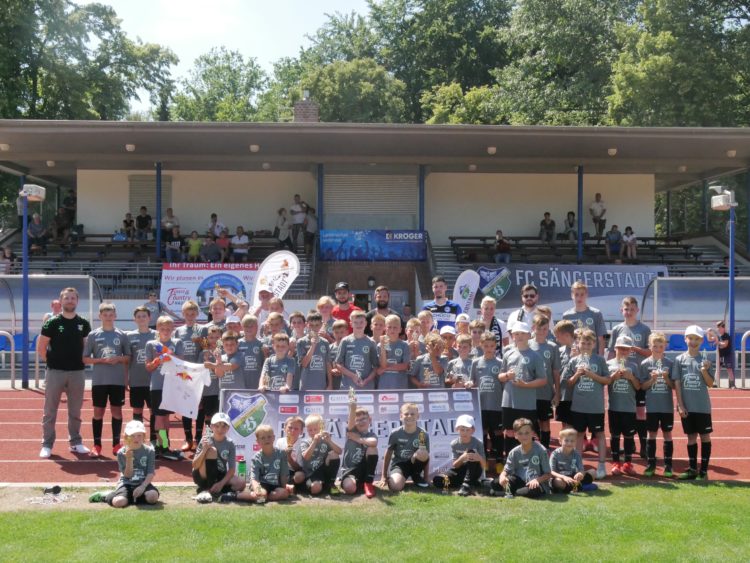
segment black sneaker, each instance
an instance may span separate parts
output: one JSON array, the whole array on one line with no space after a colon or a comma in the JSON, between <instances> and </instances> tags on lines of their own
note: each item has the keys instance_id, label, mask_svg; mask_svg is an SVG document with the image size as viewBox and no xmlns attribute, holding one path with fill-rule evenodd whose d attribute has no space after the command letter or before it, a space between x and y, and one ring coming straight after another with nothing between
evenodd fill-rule
<instances>
[{"instance_id":1,"label":"black sneaker","mask_svg":"<svg viewBox=\"0 0 750 563\"><path fill-rule=\"evenodd\" d=\"M413 482L416 486L421 488L425 488L429 487L429 484L425 481L421 475L417 476L413 476Z\"/></svg>"},{"instance_id":2,"label":"black sneaker","mask_svg":"<svg viewBox=\"0 0 750 563\"><path fill-rule=\"evenodd\" d=\"M690 468L686 471L678 475L677 479L680 480L695 480L698 476L698 471L695 469Z\"/></svg>"},{"instance_id":3,"label":"black sneaker","mask_svg":"<svg viewBox=\"0 0 750 563\"><path fill-rule=\"evenodd\" d=\"M179 461L183 459L182 453L177 451L173 451L165 448L162 449L161 457L166 460L171 461Z\"/></svg>"},{"instance_id":4,"label":"black sneaker","mask_svg":"<svg viewBox=\"0 0 750 563\"><path fill-rule=\"evenodd\" d=\"M469 496L472 494L472 490L470 485L467 483L463 483L460 488L458 492L459 495L464 497Z\"/></svg>"},{"instance_id":5,"label":"black sneaker","mask_svg":"<svg viewBox=\"0 0 750 563\"><path fill-rule=\"evenodd\" d=\"M220 503L224 503L233 502L237 501L237 493L235 492L228 492L220 495L218 500Z\"/></svg>"}]
</instances>

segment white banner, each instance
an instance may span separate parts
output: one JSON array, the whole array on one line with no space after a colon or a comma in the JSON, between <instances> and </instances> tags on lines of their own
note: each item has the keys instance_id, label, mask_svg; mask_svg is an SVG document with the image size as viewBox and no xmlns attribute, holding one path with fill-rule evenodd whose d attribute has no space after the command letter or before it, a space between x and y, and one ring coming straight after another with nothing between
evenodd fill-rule
<instances>
[{"instance_id":1,"label":"white banner","mask_svg":"<svg viewBox=\"0 0 750 563\"><path fill-rule=\"evenodd\" d=\"M258 263L221 264L203 263L169 263L163 265L160 298L172 311L179 313L184 302L190 299L194 300L198 303L201 311L198 321L206 321L209 303L216 295L216 286L227 289L242 299L247 299L252 293L258 273Z\"/></svg>"},{"instance_id":2,"label":"white banner","mask_svg":"<svg viewBox=\"0 0 750 563\"><path fill-rule=\"evenodd\" d=\"M259 292L263 289L270 292L276 297L282 298L286 292L300 273L300 263L298 257L293 253L287 250L282 250L273 253L265 259L258 270L256 278L256 282L252 292L252 304L251 311L260 305Z\"/></svg>"},{"instance_id":3,"label":"white banner","mask_svg":"<svg viewBox=\"0 0 750 563\"><path fill-rule=\"evenodd\" d=\"M480 283L480 276L475 270L466 270L460 274L455 283L454 287L452 300L460 305L463 312L469 313L472 308Z\"/></svg>"},{"instance_id":4,"label":"white banner","mask_svg":"<svg viewBox=\"0 0 750 563\"><path fill-rule=\"evenodd\" d=\"M196 418L204 386L211 385L210 371L202 365L185 361L170 355L168 360L161 365L161 372L164 376L164 381L161 404L159 408L171 411L192 419Z\"/></svg>"}]
</instances>

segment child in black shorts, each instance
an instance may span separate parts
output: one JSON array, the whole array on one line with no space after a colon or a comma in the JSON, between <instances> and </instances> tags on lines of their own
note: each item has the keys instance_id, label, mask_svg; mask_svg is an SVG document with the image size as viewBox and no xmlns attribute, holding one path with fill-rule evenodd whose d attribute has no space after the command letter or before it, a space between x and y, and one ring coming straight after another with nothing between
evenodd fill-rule
<instances>
[{"instance_id":1,"label":"child in black shorts","mask_svg":"<svg viewBox=\"0 0 750 563\"><path fill-rule=\"evenodd\" d=\"M236 450L234 442L227 435L231 422L228 415L220 412L214 415L211 420L211 434L206 434L199 443L192 464L192 477L198 489L197 501L203 503L210 503L216 497L223 493L243 491L246 485L245 481L235 476L236 468Z\"/></svg>"},{"instance_id":2,"label":"child in black shorts","mask_svg":"<svg viewBox=\"0 0 750 563\"><path fill-rule=\"evenodd\" d=\"M404 489L408 477L412 479L413 483L419 487L424 488L429 486L425 479L429 472L429 435L417 425L419 414L418 406L412 402L402 405L400 415L402 426L392 432L389 438L389 443L384 458L381 483L386 483L391 491L398 492Z\"/></svg>"}]
</instances>

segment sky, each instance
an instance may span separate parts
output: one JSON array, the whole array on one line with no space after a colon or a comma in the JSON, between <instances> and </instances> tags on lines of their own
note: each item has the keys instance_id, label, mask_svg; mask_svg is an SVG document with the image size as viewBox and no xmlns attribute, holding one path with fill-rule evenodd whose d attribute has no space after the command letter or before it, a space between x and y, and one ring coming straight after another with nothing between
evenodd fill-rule
<instances>
[{"instance_id":1,"label":"sky","mask_svg":"<svg viewBox=\"0 0 750 563\"><path fill-rule=\"evenodd\" d=\"M179 65L172 70L174 78L185 77L198 56L207 52L213 47L224 46L231 50L236 50L246 57L255 57L261 66L270 73L274 61L286 56L297 56L301 46L308 46L307 34L312 35L326 20L325 14L338 12L347 13L354 11L364 15L368 12L366 0L273 0L269 1L249 0L96 0L100 3L112 6L122 21L121 26L130 38L159 44L170 48L180 59ZM133 100L132 109L140 112L150 106L146 95L141 102ZM85 0L77 0L77 4L86 4Z\"/></svg>"}]
</instances>

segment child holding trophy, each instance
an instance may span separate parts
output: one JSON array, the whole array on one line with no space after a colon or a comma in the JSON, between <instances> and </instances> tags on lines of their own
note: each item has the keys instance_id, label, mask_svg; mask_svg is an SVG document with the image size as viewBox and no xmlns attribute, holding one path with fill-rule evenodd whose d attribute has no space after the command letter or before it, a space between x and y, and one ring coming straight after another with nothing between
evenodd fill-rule
<instances>
[{"instance_id":1,"label":"child holding trophy","mask_svg":"<svg viewBox=\"0 0 750 563\"><path fill-rule=\"evenodd\" d=\"M616 356L607 363L611 382L608 389L609 399L608 420L610 432L610 442L613 467L611 472L613 476L625 474L632 476L636 474L632 464L632 456L635 449L636 417L636 393L640 388L640 381L637 376L639 372L635 364L629 360L633 341L630 336L622 334L618 338L614 345ZM620 433L624 441L624 463L620 463Z\"/></svg>"},{"instance_id":2,"label":"child holding trophy","mask_svg":"<svg viewBox=\"0 0 750 563\"><path fill-rule=\"evenodd\" d=\"M296 360L288 355L289 347L289 337L284 333L277 333L272 336L274 354L268 357L265 361L262 369L259 390L264 391L269 390L273 391L288 392L292 389L296 367Z\"/></svg>"},{"instance_id":3,"label":"child holding trophy","mask_svg":"<svg viewBox=\"0 0 750 563\"><path fill-rule=\"evenodd\" d=\"M366 409L357 407L356 395L353 388L349 390L349 413L347 425L347 438L344 448L342 470L341 486L345 493L352 495L363 489L365 496L372 499L375 495L374 477L378 460L377 443L377 437L370 428L371 418L369 413Z\"/></svg>"},{"instance_id":4,"label":"child holding trophy","mask_svg":"<svg viewBox=\"0 0 750 563\"><path fill-rule=\"evenodd\" d=\"M455 426L459 436L450 443L452 455L452 467L443 475L438 475L433 478L433 485L443 490L459 487L459 495L468 497L472 492L472 487L480 486L480 480L487 465L482 442L474 437L475 425L474 418L467 414L462 414L457 418Z\"/></svg>"},{"instance_id":5,"label":"child holding trophy","mask_svg":"<svg viewBox=\"0 0 750 563\"><path fill-rule=\"evenodd\" d=\"M552 477L551 481L552 491L556 493L568 494L573 491L581 489L585 492L596 490L597 486L593 483L596 472L592 469L585 471L581 454L576 450L577 432L572 428L567 428L560 431L559 438L561 445L550 455L550 464Z\"/></svg>"},{"instance_id":6,"label":"child holding trophy","mask_svg":"<svg viewBox=\"0 0 750 563\"><path fill-rule=\"evenodd\" d=\"M549 491L549 481L552 475L550 464L546 448L533 440L533 423L530 419L521 418L513 422L513 430L520 444L509 452L504 468L498 479L497 486L494 482L491 490L496 491L498 484L501 489L506 491L506 498L514 496L524 496L530 498L541 498Z\"/></svg>"},{"instance_id":7,"label":"child holding trophy","mask_svg":"<svg viewBox=\"0 0 750 563\"><path fill-rule=\"evenodd\" d=\"M294 484L301 488L305 487L310 494L317 495L330 490L334 483L340 466L340 456L342 452L342 448L332 441L331 434L324 430L323 419L319 414L310 414L305 421L306 432L307 436L300 439L295 446L292 456L301 469L294 474Z\"/></svg>"},{"instance_id":8,"label":"child holding trophy","mask_svg":"<svg viewBox=\"0 0 750 563\"><path fill-rule=\"evenodd\" d=\"M425 337L424 342L428 352L416 358L410 372L410 381L415 388L445 388L445 372L448 363L448 359L441 355L444 348L444 343L440 336L432 332Z\"/></svg>"},{"instance_id":9,"label":"child holding trophy","mask_svg":"<svg viewBox=\"0 0 750 563\"><path fill-rule=\"evenodd\" d=\"M403 490L407 479L411 477L414 484L424 489L429 486L424 477L429 474L429 437L425 431L417 425L419 414L418 406L413 403L407 403L401 406L400 416L403 425L391 433L383 464L381 483L386 483L391 491L398 492Z\"/></svg>"},{"instance_id":10,"label":"child holding trophy","mask_svg":"<svg viewBox=\"0 0 750 563\"><path fill-rule=\"evenodd\" d=\"M263 424L255 430L255 438L260 449L253 457L250 469L249 488L238 493L230 492L221 495L221 502L236 500L248 501L262 504L268 501L275 501L286 500L293 491L293 486L288 485L289 474L286 451L274 446L275 435L272 426Z\"/></svg>"},{"instance_id":11,"label":"child holding trophy","mask_svg":"<svg viewBox=\"0 0 750 563\"><path fill-rule=\"evenodd\" d=\"M238 492L243 490L246 484L244 480L235 476L236 468L236 450L234 442L227 435L231 422L227 414L220 412L214 415L211 420L211 433L206 433L199 444L195 456L192 461L192 477L198 489L197 501L201 503L211 503L215 496L232 491Z\"/></svg>"}]
</instances>

